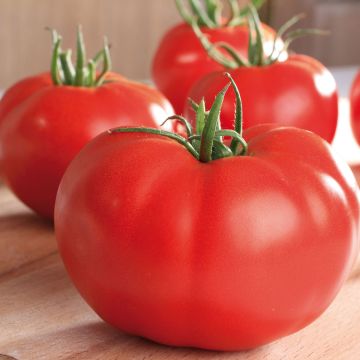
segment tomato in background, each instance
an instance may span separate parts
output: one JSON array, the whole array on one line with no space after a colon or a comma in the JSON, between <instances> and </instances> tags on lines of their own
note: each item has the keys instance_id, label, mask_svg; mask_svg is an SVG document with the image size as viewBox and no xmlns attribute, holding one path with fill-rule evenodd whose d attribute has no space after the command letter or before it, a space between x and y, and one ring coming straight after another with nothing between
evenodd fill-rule
<instances>
[{"instance_id":1,"label":"tomato in background","mask_svg":"<svg viewBox=\"0 0 360 360\"><path fill-rule=\"evenodd\" d=\"M191 88L199 79L212 72L222 70L222 66L209 57L194 33L189 23L192 20L185 16L185 22L177 25L168 31L162 39L157 49L153 60L152 69L152 78L158 89L169 99L173 106L176 113L181 114L187 102L187 97ZM249 41L249 28L246 22L246 18L243 12L232 15L234 16L226 21L222 18L211 25L207 25L200 21L202 31L208 36L210 41L214 43L225 42L229 44L243 56L247 56ZM267 55L271 54L276 33L273 29L262 23L265 41L264 47ZM221 6L222 1L216 0L215 2L217 7ZM281 41L279 40L277 45L281 46Z\"/></svg>"},{"instance_id":2,"label":"tomato in background","mask_svg":"<svg viewBox=\"0 0 360 360\"><path fill-rule=\"evenodd\" d=\"M285 62L277 62L269 66L257 67L241 67L230 72L239 87L244 107L244 129L263 123L271 123L280 125L297 127L312 131L331 143L335 135L338 121L338 96L336 83L331 73L318 61L305 55L291 55ZM223 71L208 75L195 84L188 97L198 102L203 96L208 104L224 85L226 81L223 76ZM222 126L229 129L233 124L233 105L235 101L235 95L232 91L226 99L221 115ZM187 106L184 111L186 117L194 123L196 114Z\"/></svg>"},{"instance_id":3,"label":"tomato in background","mask_svg":"<svg viewBox=\"0 0 360 360\"><path fill-rule=\"evenodd\" d=\"M107 44L99 57L104 60L104 72L96 73L95 64L87 66L82 58L80 69L75 72L66 53L60 51L60 38L55 35L55 41L52 73L45 73L22 80L7 90L0 104L0 166L3 179L19 199L40 215L52 219L56 195L60 181L69 163L86 143L100 133L115 126L128 125L159 127L166 117L173 114L172 106L160 92L145 85L130 81L119 75L108 72L110 62ZM60 72L58 65L60 57L65 63ZM79 32L79 46L83 48L82 37Z\"/></svg>"},{"instance_id":4,"label":"tomato in background","mask_svg":"<svg viewBox=\"0 0 360 360\"><path fill-rule=\"evenodd\" d=\"M308 56L295 54L290 56L285 60L280 60L280 53L269 56L265 54L260 20L255 10L251 8L248 18L252 28L256 29L256 36L249 47L248 61L239 60L240 55L229 44L225 45L232 50L230 57L224 58L213 46L201 29L195 26L194 31L211 58L217 58L223 66L223 71L214 72L200 79L191 89L188 96L196 102L200 101L203 96L208 104L226 83L222 72L227 68L231 68L230 73L238 85L244 105L244 129L248 128L261 123L271 123L279 125L299 127L314 132L330 143L333 139L336 131L338 120L338 95L336 83L332 74L317 60ZM284 33L302 17L296 16L286 23L278 32L284 36L284 48L286 52L291 42L301 35L312 33L317 34L322 31L311 29ZM234 93L226 99L221 115L221 123L223 127L231 128L233 120L233 104L235 100ZM194 112L186 105L184 109L185 116L194 123L195 119Z\"/></svg>"},{"instance_id":5,"label":"tomato in background","mask_svg":"<svg viewBox=\"0 0 360 360\"><path fill-rule=\"evenodd\" d=\"M226 87L217 97L212 109L206 117L203 104L199 105L196 133L189 131L187 138L151 129L137 128L118 128L97 137L84 148L67 169L58 192L55 213L55 227L60 253L71 278L84 299L105 321L125 332L169 345L195 347L213 350L237 350L257 347L297 331L315 320L329 305L348 276L359 249L359 211L358 188L350 168L334 155L328 143L313 133L300 129L259 125L246 131L243 139L239 111L235 122L237 131L219 131L217 126L221 104L226 92ZM234 138L230 148L221 140L225 134Z\"/></svg>"}]
</instances>

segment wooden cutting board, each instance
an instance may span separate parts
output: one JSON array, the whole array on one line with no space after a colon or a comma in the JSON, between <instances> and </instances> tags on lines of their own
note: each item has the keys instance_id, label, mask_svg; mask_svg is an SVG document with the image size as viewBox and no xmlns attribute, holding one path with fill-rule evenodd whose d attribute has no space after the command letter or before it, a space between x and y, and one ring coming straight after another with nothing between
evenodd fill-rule
<instances>
[{"instance_id":1,"label":"wooden cutting board","mask_svg":"<svg viewBox=\"0 0 360 360\"><path fill-rule=\"evenodd\" d=\"M306 360L360 360L360 263L356 266L350 277L335 301L322 317L303 331L272 344L253 351L234 353L222 353L201 351L189 349L179 349L158 345L142 339L123 334L102 322L82 300L69 280L57 252L52 226L35 216L15 199L8 190L0 186L0 359L37 360L80 359L129 360L171 360L175 359L198 360Z\"/></svg>"}]
</instances>

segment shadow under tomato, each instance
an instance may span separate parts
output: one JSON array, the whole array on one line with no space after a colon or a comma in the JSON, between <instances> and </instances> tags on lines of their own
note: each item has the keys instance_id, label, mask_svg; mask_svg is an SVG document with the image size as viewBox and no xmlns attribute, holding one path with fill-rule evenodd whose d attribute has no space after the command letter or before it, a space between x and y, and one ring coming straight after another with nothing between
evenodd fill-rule
<instances>
[{"instance_id":1,"label":"shadow under tomato","mask_svg":"<svg viewBox=\"0 0 360 360\"><path fill-rule=\"evenodd\" d=\"M24 212L14 213L12 214L0 215L0 232L5 228L12 228L16 230L20 227L45 229L50 230L54 229L52 221L42 218L33 213L25 211Z\"/></svg>"},{"instance_id":2,"label":"shadow under tomato","mask_svg":"<svg viewBox=\"0 0 360 360\"><path fill-rule=\"evenodd\" d=\"M16 358L6 355L0 354L0 360L17 360Z\"/></svg>"}]
</instances>

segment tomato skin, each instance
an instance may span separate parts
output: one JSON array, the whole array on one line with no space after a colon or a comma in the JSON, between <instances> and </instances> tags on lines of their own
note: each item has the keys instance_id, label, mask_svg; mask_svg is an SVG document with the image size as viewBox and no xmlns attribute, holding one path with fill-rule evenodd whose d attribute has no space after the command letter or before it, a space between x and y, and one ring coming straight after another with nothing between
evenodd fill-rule
<instances>
[{"instance_id":1,"label":"tomato skin","mask_svg":"<svg viewBox=\"0 0 360 360\"><path fill-rule=\"evenodd\" d=\"M351 88L350 95L350 99L351 119L351 124L354 136L358 143L360 144L360 73L359 71L357 75L355 78Z\"/></svg>"},{"instance_id":2,"label":"tomato skin","mask_svg":"<svg viewBox=\"0 0 360 360\"><path fill-rule=\"evenodd\" d=\"M337 126L338 116L338 95L335 80L329 71L318 61L305 55L291 55L286 61L263 67L240 68L230 72L239 88L244 108L244 129L248 128L261 123L273 123L278 125L299 127L316 133L329 142L333 140ZM207 104L211 104L215 96L226 83L223 72L215 72L205 77L195 84L188 96L197 102L204 96ZM234 112L233 107L236 100L232 90L227 96L221 115L222 128L232 128L234 121ZM187 106L184 111L186 117L194 123L196 114Z\"/></svg>"},{"instance_id":3,"label":"tomato skin","mask_svg":"<svg viewBox=\"0 0 360 360\"><path fill-rule=\"evenodd\" d=\"M119 75L110 73L106 79L114 81L95 88L91 88L53 85L49 74L44 74L23 80L8 90L0 104L0 166L3 178L19 199L40 215L52 219L57 189L64 172L70 162L86 143L100 133L115 126L125 125L159 127L166 117L173 114L172 107L164 97L157 91L144 85L129 81Z\"/></svg>"},{"instance_id":4,"label":"tomato skin","mask_svg":"<svg viewBox=\"0 0 360 360\"><path fill-rule=\"evenodd\" d=\"M7 114L7 113L17 106L19 104L24 101L35 92L36 92L46 86L50 86L52 83L50 73L43 73L32 77L28 77L21 80L7 90L3 96L0 103L0 122Z\"/></svg>"},{"instance_id":5,"label":"tomato skin","mask_svg":"<svg viewBox=\"0 0 360 360\"><path fill-rule=\"evenodd\" d=\"M254 348L299 330L314 320L328 307L348 275L359 248L359 213L358 190L354 177L347 165L334 158L327 143L312 133L294 128L274 128L261 125L246 132L250 156L221 159L205 164L199 162L176 142L156 135L114 133L100 135L84 148L68 168L59 188L55 211L55 229L60 252L71 278L86 301L106 321L123 331L169 345L195 347L213 350L237 350Z\"/></svg>"},{"instance_id":6,"label":"tomato skin","mask_svg":"<svg viewBox=\"0 0 360 360\"><path fill-rule=\"evenodd\" d=\"M152 78L157 87L171 102L177 114L182 113L185 104L187 104L187 96L192 86L199 80L206 75L215 71L220 71L224 68L209 57L199 41L188 24L182 23L169 30L162 39L154 57L152 68ZM248 50L248 29L247 25L232 27L226 27L211 29L204 27L202 29L203 33L208 35L209 39L212 43L221 42L226 42L237 50L243 57L247 58ZM267 25L262 24L264 32L265 44L265 51L268 55L272 52L275 35L275 31Z\"/></svg>"}]
</instances>

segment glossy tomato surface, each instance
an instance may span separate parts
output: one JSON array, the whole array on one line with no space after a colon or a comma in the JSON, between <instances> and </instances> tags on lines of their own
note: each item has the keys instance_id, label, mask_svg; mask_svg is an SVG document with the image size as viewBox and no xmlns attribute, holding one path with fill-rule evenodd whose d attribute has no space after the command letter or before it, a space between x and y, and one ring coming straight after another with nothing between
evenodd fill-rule
<instances>
[{"instance_id":1,"label":"glossy tomato surface","mask_svg":"<svg viewBox=\"0 0 360 360\"><path fill-rule=\"evenodd\" d=\"M333 140L337 126L338 116L338 95L335 81L331 73L320 63L315 59L302 55L292 55L285 61L262 67L250 67L237 69L230 72L240 91L244 109L244 128L248 128L261 123L271 123L279 125L299 127L314 132L329 142ZM195 84L189 94L192 99L199 102L204 95L207 104L211 104L216 95L225 85L227 81L222 72L215 72L205 77ZM233 128L235 95L231 91L227 96L221 115L222 128ZM186 105L184 112L186 117L195 121L195 113Z\"/></svg>"},{"instance_id":2,"label":"glossy tomato surface","mask_svg":"<svg viewBox=\"0 0 360 360\"><path fill-rule=\"evenodd\" d=\"M359 72L353 82L350 94L351 117L351 123L353 132L356 139L359 144L360 144L360 72Z\"/></svg>"},{"instance_id":3,"label":"glossy tomato surface","mask_svg":"<svg viewBox=\"0 0 360 360\"><path fill-rule=\"evenodd\" d=\"M61 183L56 203L55 216L56 235L61 255L72 280L89 305L106 321L125 332L145 337L164 344L218 350L236 350L253 348L297 331L313 321L328 307L349 274L359 247L359 213L358 190L354 177L347 165L334 157L328 144L315 134L295 128L273 128L263 125L251 129L245 133L249 146L249 156L227 158L202 164L175 141L157 135L108 133L100 135L82 150L68 169Z\"/></svg>"},{"instance_id":4,"label":"glossy tomato surface","mask_svg":"<svg viewBox=\"0 0 360 360\"><path fill-rule=\"evenodd\" d=\"M107 78L110 82L95 88L64 86L53 86L50 74L46 73L23 80L16 84L6 92L0 104L0 167L3 178L19 199L42 216L52 219L56 194L60 181L69 163L86 143L100 133L115 126L124 125L159 127L166 117L174 114L171 105L159 92L147 86L127 80L119 75L108 73Z\"/></svg>"},{"instance_id":5,"label":"glossy tomato surface","mask_svg":"<svg viewBox=\"0 0 360 360\"><path fill-rule=\"evenodd\" d=\"M183 23L176 26L167 32L163 38L157 50L153 61L152 74L153 79L156 85L165 95L170 100L177 114L181 114L187 101L188 94L192 86L205 75L215 71L221 71L223 67L209 57L191 28L188 24ZM249 34L247 25L232 27L225 27L210 29L202 26L203 33L207 35L209 39L212 43L225 42L233 47L243 56L247 59L248 49L248 38ZM275 36L275 31L263 23L265 43L265 52L268 56L273 50L273 43Z\"/></svg>"}]
</instances>

